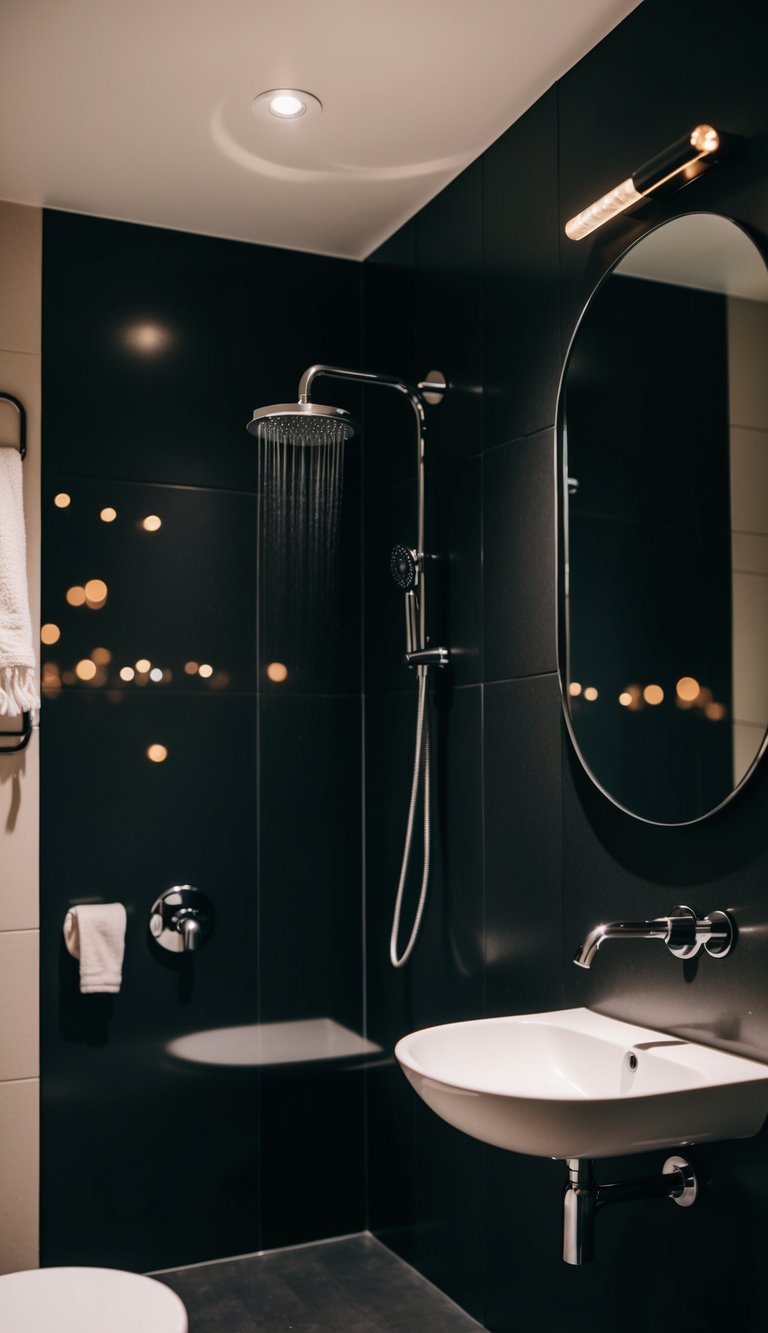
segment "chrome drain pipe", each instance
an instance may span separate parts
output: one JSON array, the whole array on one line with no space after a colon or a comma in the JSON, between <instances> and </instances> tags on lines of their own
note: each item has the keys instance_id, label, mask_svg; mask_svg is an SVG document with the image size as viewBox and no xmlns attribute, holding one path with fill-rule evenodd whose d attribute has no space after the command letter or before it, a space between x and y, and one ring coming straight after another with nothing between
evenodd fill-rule
<instances>
[{"instance_id":1,"label":"chrome drain pipe","mask_svg":"<svg viewBox=\"0 0 768 1333\"><path fill-rule=\"evenodd\" d=\"M594 1178L594 1161L580 1158L568 1159L569 1181L565 1188L563 1203L563 1261L569 1264L579 1266L592 1261L593 1255L595 1218L599 1209L610 1204L654 1198L671 1198L678 1206L687 1207L694 1203L697 1193L697 1180L691 1164L683 1157L676 1155L665 1160L660 1174L601 1185Z\"/></svg>"}]
</instances>

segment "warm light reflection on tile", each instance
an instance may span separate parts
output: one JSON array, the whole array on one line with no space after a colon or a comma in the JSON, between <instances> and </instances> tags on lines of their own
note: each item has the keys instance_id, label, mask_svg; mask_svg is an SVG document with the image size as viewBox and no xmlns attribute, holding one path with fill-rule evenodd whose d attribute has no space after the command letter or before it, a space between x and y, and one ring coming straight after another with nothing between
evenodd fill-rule
<instances>
[{"instance_id":1,"label":"warm light reflection on tile","mask_svg":"<svg viewBox=\"0 0 768 1333\"><path fill-rule=\"evenodd\" d=\"M87 581L84 587L85 599L89 609L99 609L105 604L108 594L108 585L101 579L95 578Z\"/></svg>"},{"instance_id":2,"label":"warm light reflection on tile","mask_svg":"<svg viewBox=\"0 0 768 1333\"><path fill-rule=\"evenodd\" d=\"M55 494L53 502L56 507L62 509L69 507L71 503L71 497L68 493L63 492Z\"/></svg>"},{"instance_id":3,"label":"warm light reflection on tile","mask_svg":"<svg viewBox=\"0 0 768 1333\"><path fill-rule=\"evenodd\" d=\"M100 519L105 523L111 523L117 518L117 511L112 507L107 506L100 511Z\"/></svg>"},{"instance_id":4,"label":"warm light reflection on tile","mask_svg":"<svg viewBox=\"0 0 768 1333\"><path fill-rule=\"evenodd\" d=\"M270 662L266 668L266 674L268 679L276 683L283 683L287 678L289 673L286 665L281 662ZM569 687L572 694L572 687Z\"/></svg>"},{"instance_id":5,"label":"warm light reflection on tile","mask_svg":"<svg viewBox=\"0 0 768 1333\"><path fill-rule=\"evenodd\" d=\"M85 590L82 586L76 585L69 588L66 593L66 600L69 605L76 607L84 605L86 601L86 595Z\"/></svg>"},{"instance_id":6,"label":"warm light reflection on tile","mask_svg":"<svg viewBox=\"0 0 768 1333\"><path fill-rule=\"evenodd\" d=\"M47 644L51 644L55 643L59 640L61 633L60 628L56 625L52 623L42 625L40 635L42 643Z\"/></svg>"},{"instance_id":7,"label":"warm light reflection on tile","mask_svg":"<svg viewBox=\"0 0 768 1333\"><path fill-rule=\"evenodd\" d=\"M170 344L172 340L170 331L166 326L154 321L143 321L126 326L123 331L122 336L124 343L134 351L144 355L152 355L165 350Z\"/></svg>"},{"instance_id":8,"label":"warm light reflection on tile","mask_svg":"<svg viewBox=\"0 0 768 1333\"><path fill-rule=\"evenodd\" d=\"M148 759L154 763L162 763L168 758L168 750L164 745L157 743L153 743L148 748L146 752Z\"/></svg>"},{"instance_id":9,"label":"warm light reflection on tile","mask_svg":"<svg viewBox=\"0 0 768 1333\"><path fill-rule=\"evenodd\" d=\"M692 702L698 698L701 688L699 682L694 678L688 676L684 676L677 681L676 688L677 697L686 702Z\"/></svg>"}]
</instances>

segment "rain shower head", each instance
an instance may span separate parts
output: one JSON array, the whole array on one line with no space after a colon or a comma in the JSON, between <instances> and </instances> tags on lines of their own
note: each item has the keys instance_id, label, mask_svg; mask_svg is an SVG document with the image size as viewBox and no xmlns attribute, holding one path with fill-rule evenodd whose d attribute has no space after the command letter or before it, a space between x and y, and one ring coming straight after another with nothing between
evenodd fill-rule
<instances>
[{"instance_id":1,"label":"rain shower head","mask_svg":"<svg viewBox=\"0 0 768 1333\"><path fill-rule=\"evenodd\" d=\"M356 434L357 424L351 414L345 409L307 401L303 402L269 405L255 410L246 429L260 440L268 440L301 446L311 446L346 442Z\"/></svg>"}]
</instances>

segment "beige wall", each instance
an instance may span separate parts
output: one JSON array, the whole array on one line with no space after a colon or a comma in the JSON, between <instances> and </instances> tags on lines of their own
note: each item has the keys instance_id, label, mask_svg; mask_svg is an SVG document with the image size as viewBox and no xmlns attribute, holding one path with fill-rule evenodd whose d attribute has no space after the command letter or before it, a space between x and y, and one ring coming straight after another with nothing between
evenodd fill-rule
<instances>
[{"instance_id":1,"label":"beige wall","mask_svg":"<svg viewBox=\"0 0 768 1333\"><path fill-rule=\"evenodd\" d=\"M29 747L19 755L0 757L0 1274L38 1265L39 1087L39 1005L38 1000L39 876L39 734L36 727ZM41 210L0 202L0 389L22 400L28 415L28 450L24 468L30 593L36 638L39 627L40 517ZM0 403L0 440L15 436L17 417L13 409Z\"/></svg>"}]
</instances>

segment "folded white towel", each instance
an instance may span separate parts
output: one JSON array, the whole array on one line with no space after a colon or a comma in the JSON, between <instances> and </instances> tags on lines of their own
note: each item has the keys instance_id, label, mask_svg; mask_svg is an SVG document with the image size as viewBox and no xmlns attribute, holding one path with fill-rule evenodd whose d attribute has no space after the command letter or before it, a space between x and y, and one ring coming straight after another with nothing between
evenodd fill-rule
<instances>
[{"instance_id":1,"label":"folded white towel","mask_svg":"<svg viewBox=\"0 0 768 1333\"><path fill-rule=\"evenodd\" d=\"M3 445L0 449L0 715L15 716L38 707L40 703L35 676L35 661L29 605L26 559L26 540L23 507L22 461L18 449Z\"/></svg>"},{"instance_id":2,"label":"folded white towel","mask_svg":"<svg viewBox=\"0 0 768 1333\"><path fill-rule=\"evenodd\" d=\"M80 960L80 993L118 993L121 986L126 924L126 908L120 903L78 905L66 913L63 930L68 953Z\"/></svg>"}]
</instances>

